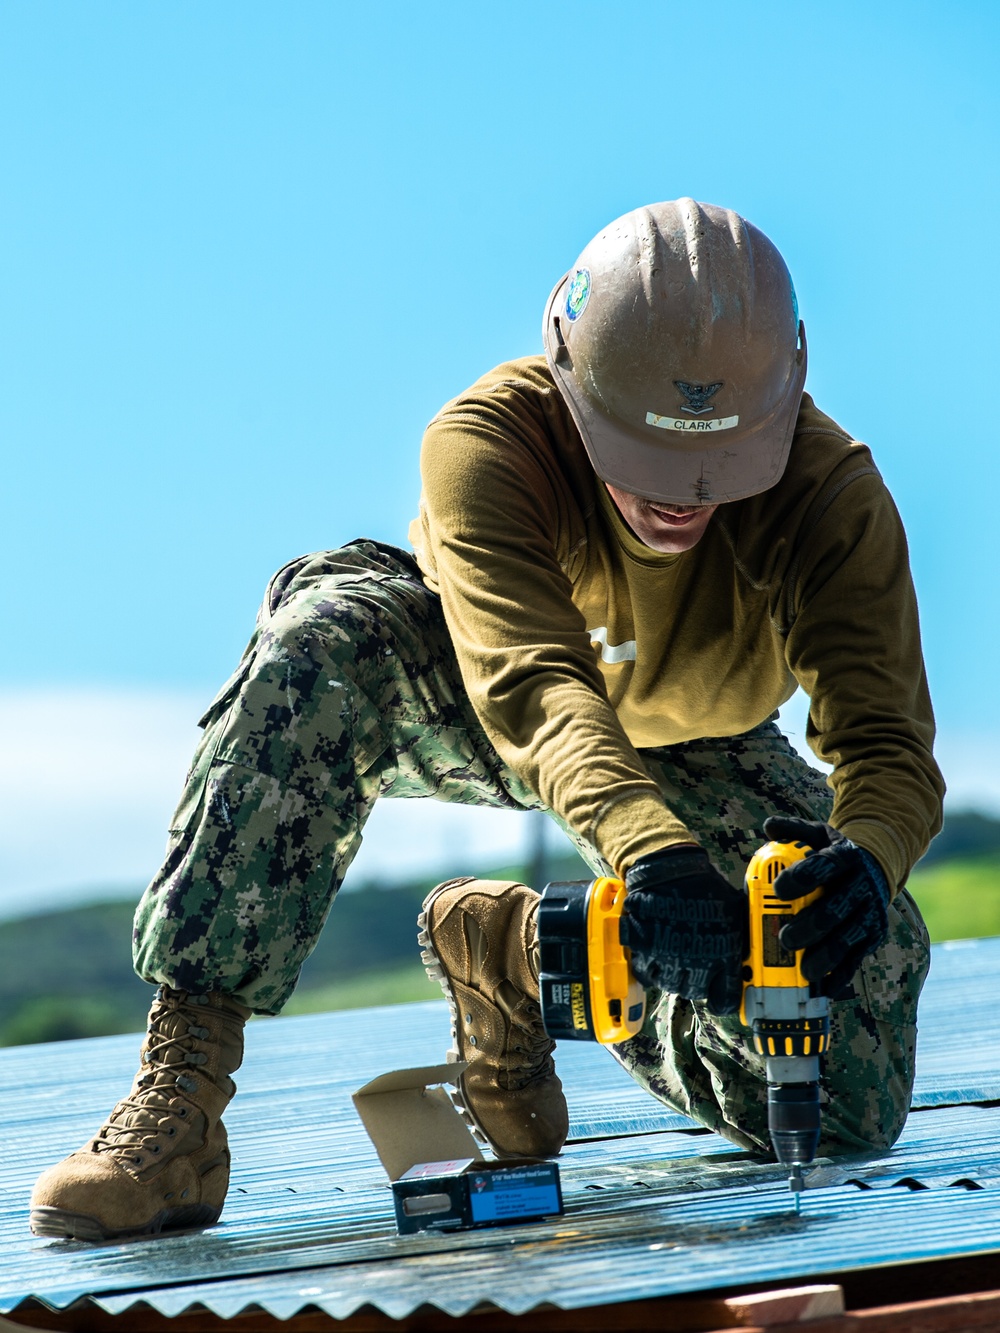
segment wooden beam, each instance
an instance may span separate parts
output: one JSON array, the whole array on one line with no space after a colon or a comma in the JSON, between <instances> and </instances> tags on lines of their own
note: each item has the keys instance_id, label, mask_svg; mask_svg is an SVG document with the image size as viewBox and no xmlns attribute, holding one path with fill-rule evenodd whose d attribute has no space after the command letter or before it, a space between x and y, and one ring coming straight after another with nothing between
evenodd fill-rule
<instances>
[{"instance_id":1,"label":"wooden beam","mask_svg":"<svg viewBox=\"0 0 1000 1333\"><path fill-rule=\"evenodd\" d=\"M735 1322L732 1326L741 1327L771 1328L780 1325L788 1326L841 1315L845 1311L844 1293L840 1284L823 1284L726 1297L721 1303Z\"/></svg>"},{"instance_id":2,"label":"wooden beam","mask_svg":"<svg viewBox=\"0 0 1000 1333\"><path fill-rule=\"evenodd\" d=\"M847 1312L841 1316L820 1319L807 1323L771 1324L754 1328L744 1327L744 1333L995 1333L1000 1327L1000 1291L991 1291Z\"/></svg>"}]
</instances>

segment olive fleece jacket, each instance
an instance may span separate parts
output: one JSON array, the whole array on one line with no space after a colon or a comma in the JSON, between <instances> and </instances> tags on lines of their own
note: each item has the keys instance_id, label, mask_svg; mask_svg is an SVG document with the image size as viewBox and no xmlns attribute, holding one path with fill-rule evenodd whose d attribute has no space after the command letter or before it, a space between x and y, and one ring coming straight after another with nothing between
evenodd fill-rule
<instances>
[{"instance_id":1,"label":"olive fleece jacket","mask_svg":"<svg viewBox=\"0 0 1000 1333\"><path fill-rule=\"evenodd\" d=\"M444 407L429 425L423 441L421 514L409 531L425 580L440 596L470 701L500 755L567 824L592 842L620 874L640 856L693 837L666 805L636 750L744 732L766 720L801 685L811 700L807 740L816 755L833 765L833 825L877 858L895 892L940 826L943 781L932 756L934 725L921 652L917 610L901 520L869 453L804 397L786 471L773 489L718 508L699 544L681 555L658 555L632 535L597 476L542 356L502 364Z\"/></svg>"}]
</instances>

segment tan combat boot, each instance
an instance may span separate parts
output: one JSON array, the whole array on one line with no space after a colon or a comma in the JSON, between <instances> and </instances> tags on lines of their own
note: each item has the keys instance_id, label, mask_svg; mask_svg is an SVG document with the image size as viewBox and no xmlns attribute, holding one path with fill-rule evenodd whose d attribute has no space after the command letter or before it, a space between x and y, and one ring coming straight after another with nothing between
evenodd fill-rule
<instances>
[{"instance_id":1,"label":"tan combat boot","mask_svg":"<svg viewBox=\"0 0 1000 1333\"><path fill-rule=\"evenodd\" d=\"M421 954L429 975L440 983L451 1008L453 1047L448 1059L470 1062L460 1078L456 1100L473 1126L498 1156L550 1156L560 1152L568 1131L568 1109L552 1059L554 1044L542 1027L537 973L535 916L539 895L521 883L461 878L441 884L426 897L420 919Z\"/></svg>"},{"instance_id":2,"label":"tan combat boot","mask_svg":"<svg viewBox=\"0 0 1000 1333\"><path fill-rule=\"evenodd\" d=\"M213 1225L221 1213L228 1185L229 1157L226 1132L220 1117L236 1089L230 1076L242 1063L243 1027L250 1011L221 993L196 995L160 986L150 1012L141 1066L128 1096L116 1106L95 1139L38 1178L31 1200L30 1226L35 1235L101 1241Z\"/></svg>"}]
</instances>

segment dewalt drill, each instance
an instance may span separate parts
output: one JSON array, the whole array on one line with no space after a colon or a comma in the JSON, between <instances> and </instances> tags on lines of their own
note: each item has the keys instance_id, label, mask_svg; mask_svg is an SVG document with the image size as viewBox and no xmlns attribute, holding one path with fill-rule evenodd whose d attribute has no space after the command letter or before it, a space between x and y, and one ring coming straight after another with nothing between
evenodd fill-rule
<instances>
[{"instance_id":1,"label":"dewalt drill","mask_svg":"<svg viewBox=\"0 0 1000 1333\"><path fill-rule=\"evenodd\" d=\"M819 896L821 889L789 902L774 895L773 883L782 870L805 857L810 849L805 844L768 842L755 853L747 869L746 883L749 900L750 943L740 1015L742 1023L751 1029L754 1049L765 1058L768 1093L768 1127L777 1160L790 1168L789 1181L797 1211L803 1183L802 1168L814 1159L820 1135L820 1082L819 1057L828 1047L830 1028L828 998L813 992L801 971L802 951L790 951L781 944L780 932L785 923Z\"/></svg>"},{"instance_id":2,"label":"dewalt drill","mask_svg":"<svg viewBox=\"0 0 1000 1333\"><path fill-rule=\"evenodd\" d=\"M801 971L801 953L784 950L779 937L783 925L818 896L821 890L791 902L776 897L771 886L782 870L809 853L805 844L766 843L752 858L746 874L750 945L745 967L741 1020L751 1031L753 1048L765 1058L768 1093L768 1127L777 1160L790 1168L789 1184L797 1205L803 1185L802 1169L814 1159L820 1132L819 1059L829 1041L829 1011L827 997L813 995ZM607 876L593 881L555 882L545 887L538 910L540 1008L545 1029L554 1040L595 1040L604 1044L623 1042L641 1030L645 1015L645 992L631 972L629 950L620 944L619 925L625 898L625 883Z\"/></svg>"}]
</instances>

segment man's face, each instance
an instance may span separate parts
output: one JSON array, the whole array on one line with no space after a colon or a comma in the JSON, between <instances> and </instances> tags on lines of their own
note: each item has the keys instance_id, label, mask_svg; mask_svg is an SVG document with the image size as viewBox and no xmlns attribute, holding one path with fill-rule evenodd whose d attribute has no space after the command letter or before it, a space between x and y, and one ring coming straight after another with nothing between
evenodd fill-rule
<instances>
[{"instance_id":1,"label":"man's face","mask_svg":"<svg viewBox=\"0 0 1000 1333\"><path fill-rule=\"evenodd\" d=\"M633 533L649 548L662 554L678 554L692 549L703 536L708 524L718 505L685 506L654 501L620 490L608 483L604 483L616 506Z\"/></svg>"}]
</instances>

